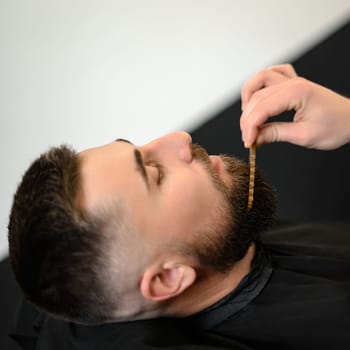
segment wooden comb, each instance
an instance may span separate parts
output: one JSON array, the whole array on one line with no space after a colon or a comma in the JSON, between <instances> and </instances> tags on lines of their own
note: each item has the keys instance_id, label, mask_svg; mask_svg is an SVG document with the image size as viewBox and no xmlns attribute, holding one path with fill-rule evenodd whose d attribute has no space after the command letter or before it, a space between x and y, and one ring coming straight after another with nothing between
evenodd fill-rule
<instances>
[{"instance_id":1,"label":"wooden comb","mask_svg":"<svg viewBox=\"0 0 350 350\"><path fill-rule=\"evenodd\" d=\"M256 162L256 146L255 141L250 148L249 153L249 166L250 170L249 177L249 184L248 199L247 212L249 212L252 207L253 203L254 195L254 184L255 180Z\"/></svg>"}]
</instances>

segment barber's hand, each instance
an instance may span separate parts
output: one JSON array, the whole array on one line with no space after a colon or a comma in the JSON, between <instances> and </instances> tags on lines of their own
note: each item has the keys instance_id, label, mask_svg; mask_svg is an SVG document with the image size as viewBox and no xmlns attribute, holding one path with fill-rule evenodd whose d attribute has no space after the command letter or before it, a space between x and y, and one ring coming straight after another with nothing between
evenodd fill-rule
<instances>
[{"instance_id":1,"label":"barber's hand","mask_svg":"<svg viewBox=\"0 0 350 350\"><path fill-rule=\"evenodd\" d=\"M245 147L250 147L255 140L258 145L274 142L283 141L311 148L324 149L334 149L350 142L350 100L322 86L297 76L292 66L287 64L269 68L260 72L246 82L242 90L242 114L240 122L243 140ZM293 122L273 122L265 123L269 118L290 110L295 110Z\"/></svg>"}]
</instances>

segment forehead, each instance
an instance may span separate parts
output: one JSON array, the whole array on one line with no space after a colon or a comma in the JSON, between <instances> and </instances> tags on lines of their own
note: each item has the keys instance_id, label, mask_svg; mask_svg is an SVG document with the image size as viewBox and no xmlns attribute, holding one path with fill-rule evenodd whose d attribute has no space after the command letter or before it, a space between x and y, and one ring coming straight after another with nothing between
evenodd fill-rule
<instances>
[{"instance_id":1,"label":"forehead","mask_svg":"<svg viewBox=\"0 0 350 350\"><path fill-rule=\"evenodd\" d=\"M89 211L106 204L106 203L111 202L121 199L125 200L129 197L137 190L141 190L137 175L135 169L135 164L133 156L133 146L125 142L113 142L105 145L85 150L79 153L81 176L81 205ZM135 183L131 187L131 181Z\"/></svg>"},{"instance_id":2,"label":"forehead","mask_svg":"<svg viewBox=\"0 0 350 350\"><path fill-rule=\"evenodd\" d=\"M97 158L109 156L111 152L112 153L124 151L125 147L129 147L133 144L131 142L125 139L117 139L113 142L109 143L99 146L86 149L78 153L78 155L81 159L82 160L93 157L99 157Z\"/></svg>"}]
</instances>

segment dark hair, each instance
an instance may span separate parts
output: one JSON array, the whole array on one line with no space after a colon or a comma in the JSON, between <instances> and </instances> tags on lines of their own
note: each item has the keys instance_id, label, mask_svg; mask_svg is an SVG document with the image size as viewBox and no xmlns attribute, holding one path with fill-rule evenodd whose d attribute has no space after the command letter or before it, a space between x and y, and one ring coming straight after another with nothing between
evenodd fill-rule
<instances>
[{"instance_id":1,"label":"dark hair","mask_svg":"<svg viewBox=\"0 0 350 350\"><path fill-rule=\"evenodd\" d=\"M49 150L34 161L24 175L15 194L8 227L9 250L14 273L19 284L30 301L52 314L61 318L85 324L92 324L104 322L113 318L111 314L116 308L115 298L111 297L106 287L105 274L108 264L105 252L105 237L100 231L101 223L88 217L78 208L78 198L80 182L79 159L76 152L66 144Z\"/></svg>"},{"instance_id":2,"label":"dark hair","mask_svg":"<svg viewBox=\"0 0 350 350\"><path fill-rule=\"evenodd\" d=\"M241 187L241 191L237 191L235 196L230 199L233 206L235 213L234 219L238 245L237 246L237 254L239 258L242 258L245 254L247 250L252 243L260 243L262 234L274 224L275 220L276 202L277 204L275 192L271 186L266 182L260 170L256 169L254 184L254 190L253 205L249 211L247 207L248 203L249 183L249 168L247 166L245 171L242 174L237 185Z\"/></svg>"}]
</instances>

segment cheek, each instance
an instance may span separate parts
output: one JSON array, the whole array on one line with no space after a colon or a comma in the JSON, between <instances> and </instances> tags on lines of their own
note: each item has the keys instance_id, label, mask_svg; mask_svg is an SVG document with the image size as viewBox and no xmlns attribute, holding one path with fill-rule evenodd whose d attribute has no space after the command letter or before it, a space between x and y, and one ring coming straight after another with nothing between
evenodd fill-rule
<instances>
[{"instance_id":1,"label":"cheek","mask_svg":"<svg viewBox=\"0 0 350 350\"><path fill-rule=\"evenodd\" d=\"M169 205L169 220L175 225L183 225L187 227L195 227L208 225L213 222L217 218L220 206L222 204L223 196L214 186L210 181L203 181L204 179L201 181L183 181L183 186L170 188L168 193Z\"/></svg>"}]
</instances>

